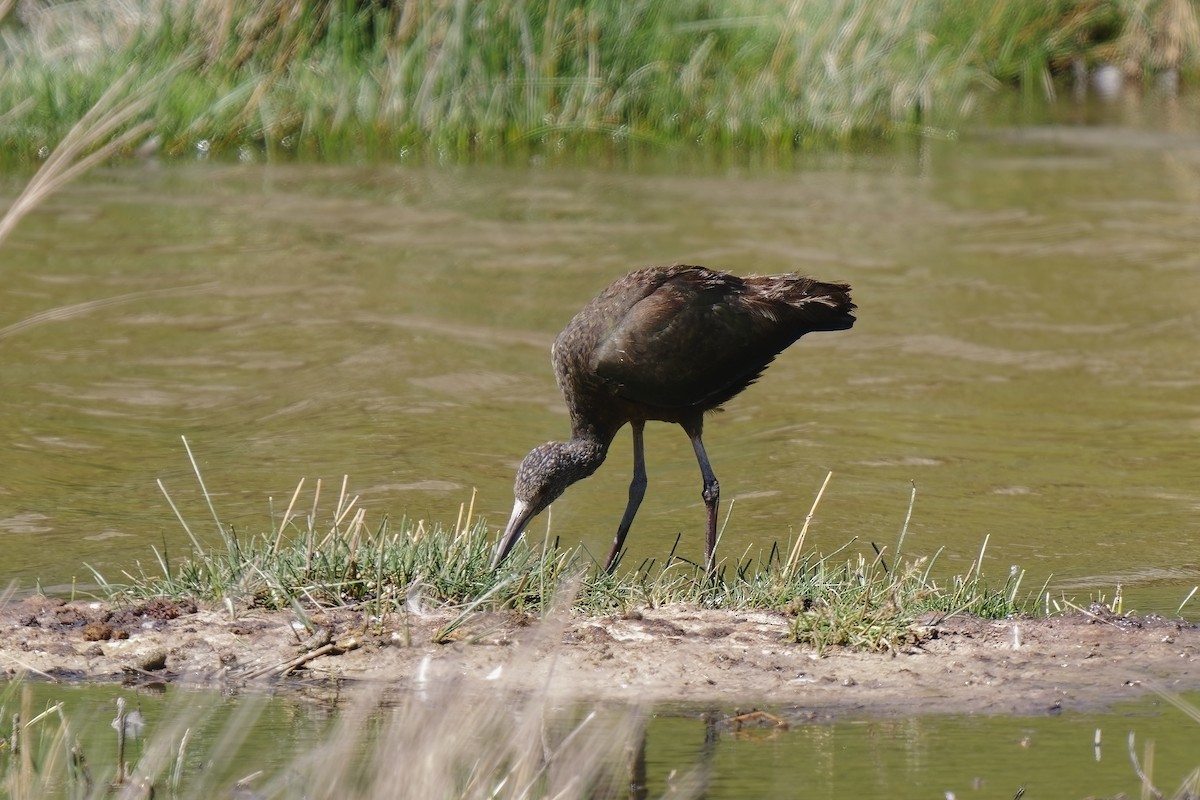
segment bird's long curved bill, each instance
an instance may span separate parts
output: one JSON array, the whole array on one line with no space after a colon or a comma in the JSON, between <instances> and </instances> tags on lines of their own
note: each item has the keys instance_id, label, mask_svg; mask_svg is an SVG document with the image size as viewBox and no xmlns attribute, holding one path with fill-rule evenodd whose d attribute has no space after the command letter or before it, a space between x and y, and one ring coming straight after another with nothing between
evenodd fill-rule
<instances>
[{"instance_id":1,"label":"bird's long curved bill","mask_svg":"<svg viewBox=\"0 0 1200 800\"><path fill-rule=\"evenodd\" d=\"M520 537L535 513L534 508L520 500L516 500L511 516L504 533L499 542L491 564L492 569L496 568L507 556Z\"/></svg>"}]
</instances>

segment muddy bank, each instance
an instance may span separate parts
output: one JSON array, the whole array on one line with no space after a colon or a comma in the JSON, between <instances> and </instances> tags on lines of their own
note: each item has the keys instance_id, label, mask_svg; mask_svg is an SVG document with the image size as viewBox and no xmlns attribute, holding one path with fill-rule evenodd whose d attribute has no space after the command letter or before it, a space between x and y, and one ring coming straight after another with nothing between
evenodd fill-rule
<instances>
[{"instance_id":1,"label":"muddy bank","mask_svg":"<svg viewBox=\"0 0 1200 800\"><path fill-rule=\"evenodd\" d=\"M1100 613L1040 619L988 621L963 615L915 627L910 643L896 652L866 653L834 649L824 654L784 641L789 621L783 614L676 607L645 610L627 617L598 618L566 615L540 623L517 615L486 615L448 631L448 613L397 614L380 621L359 610L314 612L311 632L291 613L248 610L238 614L160 600L128 607L31 597L0 609L0 669L10 677L23 673L43 679L181 683L241 687L336 687L365 682L403 689L442 679L544 689L564 698L652 702L696 702L786 709L795 716L946 713L1053 713L1061 709L1096 708L1152 690L1185 691L1200 689L1200 628L1155 617L1129 618Z\"/></svg>"}]
</instances>

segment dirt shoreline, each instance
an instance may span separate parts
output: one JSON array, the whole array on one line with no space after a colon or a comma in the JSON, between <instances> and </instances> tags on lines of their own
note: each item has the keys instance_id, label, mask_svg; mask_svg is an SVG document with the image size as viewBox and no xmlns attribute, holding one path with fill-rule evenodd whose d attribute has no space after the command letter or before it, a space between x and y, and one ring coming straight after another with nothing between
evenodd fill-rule
<instances>
[{"instance_id":1,"label":"dirt shoreline","mask_svg":"<svg viewBox=\"0 0 1200 800\"><path fill-rule=\"evenodd\" d=\"M811 648L784 642L789 619L780 613L713 610L682 606L646 610L624 617L585 617L571 614L538 623L515 615L481 616L454 630L444 644L434 644L435 635L454 618L446 613L396 614L381 622L360 611L340 609L313 613L315 635L296 625L294 613L249 610L239 614L158 600L127 607L35 597L0 608L0 669L6 675L65 681L169 682L242 688L337 687L363 683L402 690L438 680L544 690L561 699L770 707L805 717L946 713L1033 714L1100 708L1156 689L1172 692L1200 690L1200 627L1156 617L1119 617L1102 611L1049 618L990 621L963 615L915 627L912 643L898 652L868 653L834 649L819 657Z\"/></svg>"}]
</instances>

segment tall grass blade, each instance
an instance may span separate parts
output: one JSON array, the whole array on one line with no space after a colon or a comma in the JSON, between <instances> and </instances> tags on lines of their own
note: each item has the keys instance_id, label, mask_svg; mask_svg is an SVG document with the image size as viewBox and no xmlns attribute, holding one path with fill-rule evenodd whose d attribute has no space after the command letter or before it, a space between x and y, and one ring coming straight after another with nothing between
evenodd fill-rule
<instances>
[{"instance_id":1,"label":"tall grass blade","mask_svg":"<svg viewBox=\"0 0 1200 800\"><path fill-rule=\"evenodd\" d=\"M785 569L785 573L791 574L797 565L803 546L808 528L814 516L818 505L832 476L832 471L829 471L822 484L806 517L800 533L788 559Z\"/></svg>"},{"instance_id":2,"label":"tall grass blade","mask_svg":"<svg viewBox=\"0 0 1200 800\"><path fill-rule=\"evenodd\" d=\"M903 523L896 546L895 555L898 560L901 557L904 540L906 536L914 507L917 493L917 489L914 481L912 481L910 499Z\"/></svg>"},{"instance_id":3,"label":"tall grass blade","mask_svg":"<svg viewBox=\"0 0 1200 800\"><path fill-rule=\"evenodd\" d=\"M186 521L171 497L161 479L156 479L157 484L187 535L193 546L193 552L198 557L202 557L204 550L200 543L189 527Z\"/></svg>"},{"instance_id":4,"label":"tall grass blade","mask_svg":"<svg viewBox=\"0 0 1200 800\"><path fill-rule=\"evenodd\" d=\"M226 533L217 513L210 494L205 484L200 471L189 444L185 436L180 436L194 472L217 529L219 535L223 540L227 539Z\"/></svg>"}]
</instances>

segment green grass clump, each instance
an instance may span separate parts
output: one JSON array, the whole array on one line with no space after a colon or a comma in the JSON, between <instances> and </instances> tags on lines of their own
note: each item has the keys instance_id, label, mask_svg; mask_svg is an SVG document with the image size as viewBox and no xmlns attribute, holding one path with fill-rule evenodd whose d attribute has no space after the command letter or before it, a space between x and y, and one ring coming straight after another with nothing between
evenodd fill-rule
<instances>
[{"instance_id":1,"label":"green grass clump","mask_svg":"<svg viewBox=\"0 0 1200 800\"><path fill-rule=\"evenodd\" d=\"M442 159L536 148L555 152L642 143L709 148L788 149L836 144L960 122L975 94L1008 82L1053 91L1053 77L1078 63L1113 62L1132 75L1174 70L1190 75L1200 67L1200 29L1190 0L1000 0L984 4L947 0L634 0L408 0L276 0L251 4L222 0L133 0L121 3L24 2L0 4L0 147L29 158L52 148L118 77L135 70L139 85L167 76L145 116L128 124L150 123L150 141L166 153L237 154L247 157L393 158L412 153Z\"/></svg>"},{"instance_id":2,"label":"green grass clump","mask_svg":"<svg viewBox=\"0 0 1200 800\"><path fill-rule=\"evenodd\" d=\"M472 521L473 509L464 507L453 527L405 519L370 527L343 485L328 526L317 526L317 499L308 514L294 512L304 482L299 485L285 514L265 533L245 537L220 522L197 469L197 475L222 539L217 547L205 547L170 501L194 546L191 555L178 563L155 549L155 569L140 564L119 584L92 570L108 596L140 597L164 596L271 609L359 606L379 616L413 607L443 607L458 612L456 626L475 610L507 610L538 615L561 606L564 587L571 587L574 608L583 614L602 615L673 604L692 604L710 608L782 611L792 616L791 639L823 651L833 645L868 650L890 650L910 642L923 615L967 612L999 618L1019 610L1020 575L998 589L983 584L978 561L966 574L941 583L933 575L934 559L902 557L889 567L882 553L873 558L800 555L798 545L786 561L775 546L763 558L721 563L712 577L699 565L670 553L662 564L652 560L608 575L590 556L558 548L558 542L524 539L497 570L490 567L494 544L485 520Z\"/></svg>"}]
</instances>

